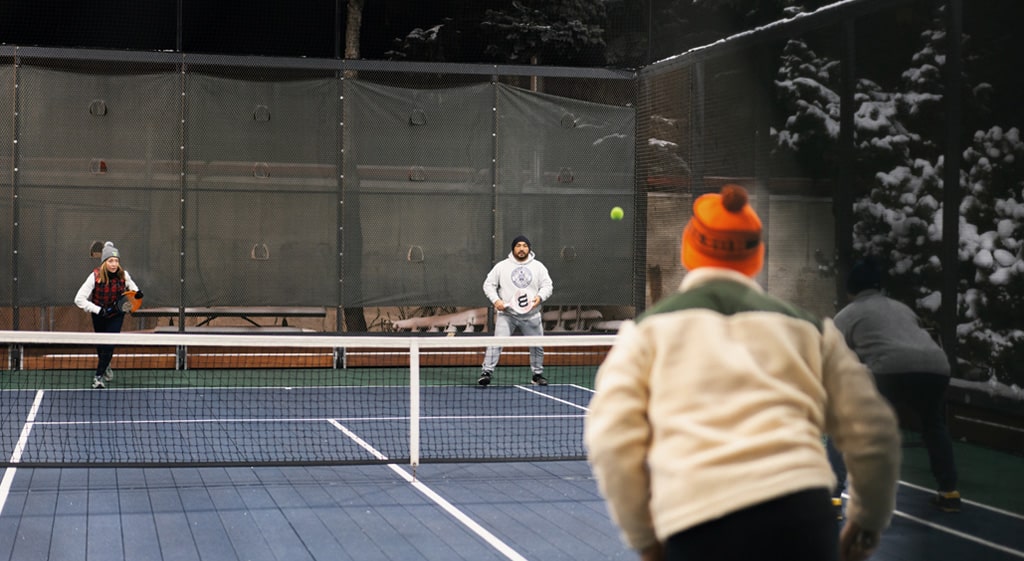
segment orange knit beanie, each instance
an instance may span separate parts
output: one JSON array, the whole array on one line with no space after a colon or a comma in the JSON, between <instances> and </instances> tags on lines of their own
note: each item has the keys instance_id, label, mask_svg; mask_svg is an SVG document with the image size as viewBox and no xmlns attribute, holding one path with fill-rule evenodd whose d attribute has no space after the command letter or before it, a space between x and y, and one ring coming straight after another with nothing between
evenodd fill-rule
<instances>
[{"instance_id":1,"label":"orange knit beanie","mask_svg":"<svg viewBox=\"0 0 1024 561\"><path fill-rule=\"evenodd\" d=\"M760 219L748 203L748 192L741 186L730 184L724 186L719 194L705 194L694 201L693 216L683 232L681 258L683 264L689 271L701 267L719 267L733 269L753 278L763 267L764 246L761 240L762 226Z\"/></svg>"}]
</instances>

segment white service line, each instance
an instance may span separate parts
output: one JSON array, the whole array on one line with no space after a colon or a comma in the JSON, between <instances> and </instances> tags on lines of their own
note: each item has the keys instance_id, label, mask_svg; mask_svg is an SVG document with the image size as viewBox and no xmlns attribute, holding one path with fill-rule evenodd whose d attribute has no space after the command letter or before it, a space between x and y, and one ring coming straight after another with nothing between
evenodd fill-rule
<instances>
[{"instance_id":1,"label":"white service line","mask_svg":"<svg viewBox=\"0 0 1024 561\"><path fill-rule=\"evenodd\" d=\"M529 561L500 539L427 486L414 478L412 474L400 466L392 463L386 465L393 471L409 483L417 490L439 506L510 560L517 561ZM329 422L358 444L380 460L387 460L386 456L374 448L346 427L334 419L330 419Z\"/></svg>"},{"instance_id":2,"label":"white service line","mask_svg":"<svg viewBox=\"0 0 1024 561\"><path fill-rule=\"evenodd\" d=\"M942 532L1009 554L1024 559L1024 552L980 538L974 535L956 530L943 525L934 523L912 515L896 510L893 515L901 517Z\"/></svg>"},{"instance_id":3,"label":"white service line","mask_svg":"<svg viewBox=\"0 0 1024 561\"><path fill-rule=\"evenodd\" d=\"M577 408L586 411L587 407L559 398L553 396L546 393L535 390L527 386L516 385L515 387L521 390L526 391L551 400Z\"/></svg>"},{"instance_id":4,"label":"white service line","mask_svg":"<svg viewBox=\"0 0 1024 561\"><path fill-rule=\"evenodd\" d=\"M967 504L1006 516L1024 521L1024 515L977 502L966 499L961 499L962 503ZM934 493L934 490L918 485L901 480L898 484L911 488L926 492L927 493Z\"/></svg>"},{"instance_id":5,"label":"white service line","mask_svg":"<svg viewBox=\"0 0 1024 561\"><path fill-rule=\"evenodd\" d=\"M25 447L44 394L44 390L38 390L27 418L10 459L10 463L14 464L19 462ZM6 503L17 468L13 467L6 468L2 479L0 479L0 513L2 513Z\"/></svg>"},{"instance_id":6,"label":"white service line","mask_svg":"<svg viewBox=\"0 0 1024 561\"><path fill-rule=\"evenodd\" d=\"M1003 430L1018 432L1024 432L1024 428L1021 428L1007 425L1002 423L998 423L971 418L959 415L955 415L954 418L959 421L964 422L978 424Z\"/></svg>"},{"instance_id":7,"label":"white service line","mask_svg":"<svg viewBox=\"0 0 1024 561\"><path fill-rule=\"evenodd\" d=\"M896 509L893 514L897 516L936 530L994 549L1019 557L1024 559L1024 552L986 540L974 535L956 530L946 526L923 519ZM1014 518L1024 519L1022 515L980 503L962 499L963 503L988 510ZM933 490L915 484L900 480L899 485L931 493ZM844 491L842 497L848 500L850 495Z\"/></svg>"}]
</instances>

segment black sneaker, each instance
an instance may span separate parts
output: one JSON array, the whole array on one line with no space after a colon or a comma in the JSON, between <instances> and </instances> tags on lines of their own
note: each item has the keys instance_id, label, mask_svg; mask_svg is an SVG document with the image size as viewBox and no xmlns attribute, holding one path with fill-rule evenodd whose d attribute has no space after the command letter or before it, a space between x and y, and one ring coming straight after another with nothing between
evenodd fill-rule
<instances>
[{"instance_id":1,"label":"black sneaker","mask_svg":"<svg viewBox=\"0 0 1024 561\"><path fill-rule=\"evenodd\" d=\"M544 386L548 385L548 382L544 376L540 374L534 374L531 380L531 384L535 385Z\"/></svg>"},{"instance_id":2,"label":"black sneaker","mask_svg":"<svg viewBox=\"0 0 1024 561\"><path fill-rule=\"evenodd\" d=\"M478 378L478 385L485 387L490 384L492 373L484 370Z\"/></svg>"},{"instance_id":3,"label":"black sneaker","mask_svg":"<svg viewBox=\"0 0 1024 561\"><path fill-rule=\"evenodd\" d=\"M944 492L940 491L931 499L931 503L937 508L945 512L959 512L961 509L961 496L959 492L954 490L955 491Z\"/></svg>"}]
</instances>

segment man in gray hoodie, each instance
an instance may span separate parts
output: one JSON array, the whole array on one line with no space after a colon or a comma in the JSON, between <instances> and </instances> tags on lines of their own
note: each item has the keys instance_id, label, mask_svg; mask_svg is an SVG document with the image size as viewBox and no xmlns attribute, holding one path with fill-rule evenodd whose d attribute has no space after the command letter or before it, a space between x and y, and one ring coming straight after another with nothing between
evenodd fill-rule
<instances>
[{"instance_id":1,"label":"man in gray hoodie","mask_svg":"<svg viewBox=\"0 0 1024 561\"><path fill-rule=\"evenodd\" d=\"M483 283L483 291L496 310L494 336L507 337L517 330L525 336L543 336L543 324L540 304L550 298L553 290L552 281L546 268L536 257L527 238L520 235L513 239L510 255L492 268ZM487 348L478 383L482 387L490 384L494 369L498 363L502 349L499 345ZM543 347L533 346L530 350L531 384L546 386L548 382L543 375Z\"/></svg>"}]
</instances>

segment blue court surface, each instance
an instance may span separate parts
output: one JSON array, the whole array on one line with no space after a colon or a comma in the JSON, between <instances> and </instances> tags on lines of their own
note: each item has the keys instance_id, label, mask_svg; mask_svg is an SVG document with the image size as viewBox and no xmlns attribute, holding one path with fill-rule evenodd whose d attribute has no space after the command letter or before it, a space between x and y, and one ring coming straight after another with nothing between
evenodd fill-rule
<instances>
[{"instance_id":1,"label":"blue court surface","mask_svg":"<svg viewBox=\"0 0 1024 561\"><path fill-rule=\"evenodd\" d=\"M0 559L19 560L404 560L523 560L636 559L636 555L621 545L584 461L521 463L433 464L418 467L414 480L409 466L271 467L249 468L66 468L20 469L13 475L0 520ZM970 504L958 515L930 510L925 491L903 486L899 497L900 509L874 560L999 561L1024 558L1021 517Z\"/></svg>"},{"instance_id":2,"label":"blue court surface","mask_svg":"<svg viewBox=\"0 0 1024 561\"><path fill-rule=\"evenodd\" d=\"M554 384L547 387L464 388L473 398L453 400L455 411L424 393L423 411L424 451L441 459L414 468L388 454L408 455L393 436L409 432L408 398L395 388L349 400L336 388L246 388L247 397L227 396L228 389L164 390L147 396L138 390L64 390L5 397L3 443L16 443L2 452L9 458L40 458L58 447L84 457L158 460L169 449L176 460L235 454L290 457L338 447L382 461L372 465L275 465L212 467L22 467L6 468L0 481L0 560L290 560L602 560L638 558L620 540L583 460L509 461L503 455L534 456L579 445L588 389ZM1024 516L968 500L959 514L940 513L929 506L929 489L906 483L900 489L897 514L874 560L996 561L1024 559ZM489 461L467 462L451 459L463 455L494 455ZM530 406L522 415L523 399L542 401L546 408ZM84 401L104 400L103 406L71 407ZM339 391L319 400L303 393ZM184 403L195 409L186 417L172 417L182 414ZM134 410L117 411L130 399ZM135 445L150 449L131 452ZM29 417L33 423L13 423Z\"/></svg>"}]
</instances>

